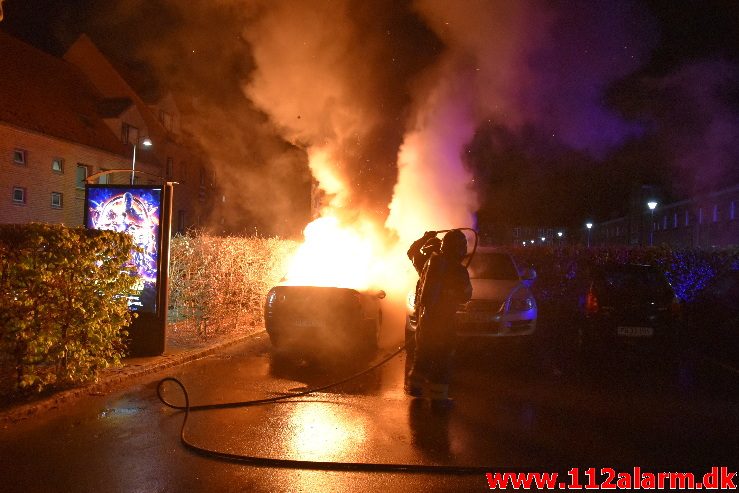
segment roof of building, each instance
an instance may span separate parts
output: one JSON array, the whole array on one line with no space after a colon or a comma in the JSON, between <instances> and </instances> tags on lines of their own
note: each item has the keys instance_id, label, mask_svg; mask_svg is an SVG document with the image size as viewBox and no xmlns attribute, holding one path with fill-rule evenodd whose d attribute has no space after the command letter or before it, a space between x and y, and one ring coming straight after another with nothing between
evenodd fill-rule
<instances>
[{"instance_id":1,"label":"roof of building","mask_svg":"<svg viewBox=\"0 0 739 493\"><path fill-rule=\"evenodd\" d=\"M105 106L104 99L77 67L66 61L43 52L15 38L0 30L0 121L22 128L121 155L128 154L127 148L103 121L100 109Z\"/></svg>"}]
</instances>

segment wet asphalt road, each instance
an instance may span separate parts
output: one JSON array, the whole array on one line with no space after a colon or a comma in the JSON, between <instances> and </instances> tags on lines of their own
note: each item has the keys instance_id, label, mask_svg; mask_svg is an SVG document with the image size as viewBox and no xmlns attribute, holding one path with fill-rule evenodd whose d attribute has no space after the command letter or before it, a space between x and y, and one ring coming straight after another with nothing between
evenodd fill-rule
<instances>
[{"instance_id":1,"label":"wet asphalt road","mask_svg":"<svg viewBox=\"0 0 739 493\"><path fill-rule=\"evenodd\" d=\"M626 348L583 362L561 345L554 352L544 343L534 348L495 344L462 344L458 353L452 392L456 404L448 413L431 410L425 401L409 399L403 392L404 353L377 370L341 386L297 400L264 406L192 413L186 432L188 439L199 446L233 454L295 460L465 466L502 471L566 471L573 467L685 471L703 475L712 466L727 466L736 472L739 461L739 375L685 349L677 358ZM1 492L65 491L116 492L242 491L258 492L335 491L488 491L486 479L482 472L468 475L309 470L247 465L203 457L185 449L178 440L183 413L164 407L156 397L156 384L162 376L176 376L187 386L192 404L252 400L326 384L365 368L395 348L390 343L375 355L321 363L271 355L265 334L228 350L134 384L125 391L103 396L89 396L39 417L5 425L0 431ZM171 400L182 400L174 386L166 386L165 393Z\"/></svg>"}]
</instances>

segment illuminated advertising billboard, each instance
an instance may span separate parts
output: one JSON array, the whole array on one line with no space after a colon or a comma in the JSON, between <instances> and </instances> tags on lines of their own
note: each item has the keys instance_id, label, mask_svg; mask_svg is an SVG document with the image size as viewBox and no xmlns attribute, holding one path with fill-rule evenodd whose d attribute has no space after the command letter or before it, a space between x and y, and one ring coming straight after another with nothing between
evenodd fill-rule
<instances>
[{"instance_id":1,"label":"illuminated advertising billboard","mask_svg":"<svg viewBox=\"0 0 739 493\"><path fill-rule=\"evenodd\" d=\"M133 253L131 263L135 267L138 277L138 281L135 286L135 292L129 299L129 308L133 311L157 313L157 287L160 247L160 221L163 195L161 186L117 185L87 185L85 203L85 225L88 229L109 230L128 233L132 237L134 244L142 249Z\"/></svg>"}]
</instances>

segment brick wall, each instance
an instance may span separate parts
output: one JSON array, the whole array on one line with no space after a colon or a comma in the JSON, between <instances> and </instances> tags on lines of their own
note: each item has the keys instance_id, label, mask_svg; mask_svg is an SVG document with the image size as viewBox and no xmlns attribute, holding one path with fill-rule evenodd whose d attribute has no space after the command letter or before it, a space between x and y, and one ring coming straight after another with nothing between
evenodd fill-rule
<instances>
[{"instance_id":1,"label":"brick wall","mask_svg":"<svg viewBox=\"0 0 739 493\"><path fill-rule=\"evenodd\" d=\"M22 223L31 222L60 223L68 225L81 225L83 220L84 190L76 188L77 163L88 165L90 174L96 173L104 169L130 169L131 165L130 157L119 156L111 153L12 127L0 122L0 223ZM26 204L14 204L12 195L14 187L24 187L26 192ZM153 166L137 159L136 167L140 170L159 175L161 171L158 166ZM14 164L13 156L15 149L26 150L26 165ZM51 202L51 192L58 192L62 194L62 208L53 208ZM52 171L52 161L55 157L63 159L63 173ZM119 175L115 182L122 181Z\"/></svg>"}]
</instances>

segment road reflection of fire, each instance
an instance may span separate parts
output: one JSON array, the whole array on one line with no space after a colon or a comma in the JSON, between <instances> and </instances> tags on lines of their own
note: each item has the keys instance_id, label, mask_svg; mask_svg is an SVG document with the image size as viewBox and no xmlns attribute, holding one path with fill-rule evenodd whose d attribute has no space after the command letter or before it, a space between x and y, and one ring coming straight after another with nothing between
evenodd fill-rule
<instances>
[{"instance_id":1,"label":"road reflection of fire","mask_svg":"<svg viewBox=\"0 0 739 493\"><path fill-rule=\"evenodd\" d=\"M353 456L353 451L360 449L367 436L364 423L360 420L338 412L335 404L317 403L301 403L295 410L289 421L290 447L293 453L302 460L341 461L351 460Z\"/></svg>"}]
</instances>

